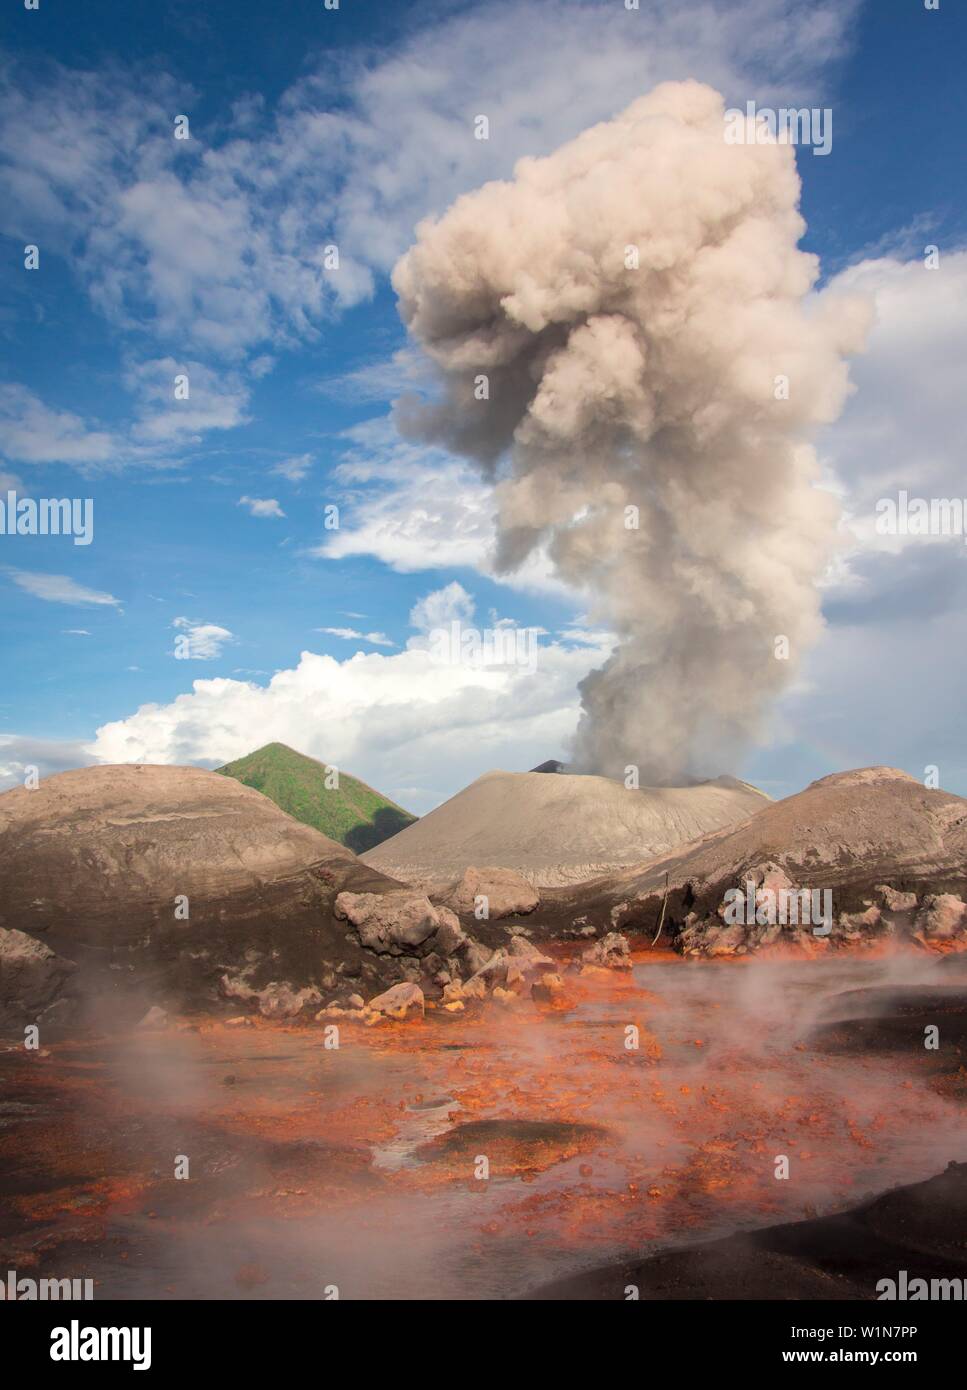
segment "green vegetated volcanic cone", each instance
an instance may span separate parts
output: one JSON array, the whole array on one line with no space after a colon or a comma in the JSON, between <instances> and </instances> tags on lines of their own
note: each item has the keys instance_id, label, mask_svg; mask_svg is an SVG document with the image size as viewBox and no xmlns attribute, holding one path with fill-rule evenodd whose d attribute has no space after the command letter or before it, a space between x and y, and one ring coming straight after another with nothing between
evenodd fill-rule
<instances>
[{"instance_id":1,"label":"green vegetated volcanic cone","mask_svg":"<svg viewBox=\"0 0 967 1390\"><path fill-rule=\"evenodd\" d=\"M326 765L281 743L274 742L221 767L217 771L261 792L288 814L358 853L371 849L414 822L415 817L363 782L339 770L337 787L326 787Z\"/></svg>"}]
</instances>

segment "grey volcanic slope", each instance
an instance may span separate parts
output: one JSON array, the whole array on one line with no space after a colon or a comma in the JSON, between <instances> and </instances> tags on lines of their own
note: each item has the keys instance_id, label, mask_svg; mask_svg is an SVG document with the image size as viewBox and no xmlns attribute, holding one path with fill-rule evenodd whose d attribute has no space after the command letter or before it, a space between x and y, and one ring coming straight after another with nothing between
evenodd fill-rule
<instances>
[{"instance_id":1,"label":"grey volcanic slope","mask_svg":"<svg viewBox=\"0 0 967 1390\"><path fill-rule=\"evenodd\" d=\"M484 775L428 815L362 856L364 862L393 876L410 881L440 880L461 875L468 866L497 866L516 870L535 885L563 885L593 878L619 867L639 863L706 833L743 821L771 802L763 792L728 776L687 787L627 789L619 782L596 776L493 771Z\"/></svg>"},{"instance_id":2,"label":"grey volcanic slope","mask_svg":"<svg viewBox=\"0 0 967 1390\"><path fill-rule=\"evenodd\" d=\"M270 978L306 981L317 976L326 957L334 964L359 953L330 909L339 890L386 892L399 886L362 864L351 851L286 815L271 800L234 780L193 767L124 765L92 767L51 776L33 790L19 788L0 795L0 927L23 930L90 972L112 971L115 981L152 972L158 981L188 994L226 969L261 956L271 957ZM188 920L175 917L175 898L188 898Z\"/></svg>"},{"instance_id":3,"label":"grey volcanic slope","mask_svg":"<svg viewBox=\"0 0 967 1390\"><path fill-rule=\"evenodd\" d=\"M740 886L766 864L779 865L795 885L834 889L835 913L860 911L880 884L915 894L963 894L967 883L967 799L942 791L928 789L904 772L884 766L829 775L783 801L771 803L743 824L705 836L697 842L662 854L649 862L548 897L534 921L546 914L588 912L605 920L619 920L622 927L655 927L667 877L666 929L672 937L690 912L696 918L713 918L727 887Z\"/></svg>"}]
</instances>

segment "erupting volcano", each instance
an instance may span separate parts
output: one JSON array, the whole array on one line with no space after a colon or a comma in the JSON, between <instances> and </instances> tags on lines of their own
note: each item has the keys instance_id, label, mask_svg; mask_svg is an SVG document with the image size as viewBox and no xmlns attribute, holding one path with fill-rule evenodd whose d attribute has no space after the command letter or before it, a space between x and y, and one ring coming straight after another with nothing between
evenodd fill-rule
<instances>
[{"instance_id":1,"label":"erupting volcano","mask_svg":"<svg viewBox=\"0 0 967 1390\"><path fill-rule=\"evenodd\" d=\"M491 864L514 869L536 885L560 885L590 879L688 842L705 833L742 821L768 803L769 798L752 786L725 776L693 786L631 789L611 779L587 775L493 772L484 775L434 811L362 856L365 862L392 876L409 881L431 881L459 875L472 865Z\"/></svg>"},{"instance_id":2,"label":"erupting volcano","mask_svg":"<svg viewBox=\"0 0 967 1390\"><path fill-rule=\"evenodd\" d=\"M241 1336L207 1302L197 1329L163 1301L703 1301L661 1330L682 1363L696 1345L748 1372L763 1349L763 1310L708 1312L711 1301L873 1302L967 1297L967 798L959 722L963 547L961 420L954 421L967 268L945 172L956 157L956 6L748 0L391 5L117 5L103 31L34 0L16 8L30 69L22 84L3 40L4 335L16 344L17 380L0 381L0 587L19 646L0 728L0 1300L151 1300L151 1313L62 1314L51 1359L127 1359L124 1337L180 1318L158 1355L224 1379L260 1346L287 1375L318 1376L321 1358L300 1311L231 1309ZM838 114L803 103L855 74L856 55L883 65ZM850 1316L822 1306L810 1315L852 1361ZM885 1323L864 1309L869 1338L918 1333L912 1312ZM33 498L41 468L60 497Z\"/></svg>"}]
</instances>

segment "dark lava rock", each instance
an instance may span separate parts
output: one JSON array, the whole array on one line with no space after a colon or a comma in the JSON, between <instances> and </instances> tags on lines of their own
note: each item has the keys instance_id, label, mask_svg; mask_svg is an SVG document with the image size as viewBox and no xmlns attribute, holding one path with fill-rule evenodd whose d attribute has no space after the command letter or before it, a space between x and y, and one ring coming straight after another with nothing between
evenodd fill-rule
<instances>
[{"instance_id":1,"label":"dark lava rock","mask_svg":"<svg viewBox=\"0 0 967 1390\"><path fill-rule=\"evenodd\" d=\"M75 963L60 956L41 941L21 931L0 928L0 1026L20 1033L24 1026L39 1023L58 1001L67 1002L65 995L75 973Z\"/></svg>"}]
</instances>

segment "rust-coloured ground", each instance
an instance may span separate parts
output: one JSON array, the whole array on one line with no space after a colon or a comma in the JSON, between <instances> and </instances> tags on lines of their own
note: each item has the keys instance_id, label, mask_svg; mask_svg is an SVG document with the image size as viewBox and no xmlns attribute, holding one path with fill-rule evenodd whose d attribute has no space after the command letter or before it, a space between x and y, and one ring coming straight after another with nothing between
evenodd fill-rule
<instances>
[{"instance_id":1,"label":"rust-coloured ground","mask_svg":"<svg viewBox=\"0 0 967 1390\"><path fill-rule=\"evenodd\" d=\"M98 1297L325 1297L335 1286L344 1297L508 1298L590 1266L747 1227L836 1210L898 1183L927 1178L963 1153L963 1062L957 1041L927 1050L829 1052L809 1041L825 1002L840 991L922 976L921 957L690 964L656 952L632 974L568 975L567 1007L543 1010L529 1001L369 1029L341 1022L338 1048L326 1048L322 1026L187 1020L163 1032L110 1035L0 1053L0 1267L95 1279ZM174 1177L179 1155L188 1160L188 1180ZM788 1158L789 1179L776 1179L778 1157Z\"/></svg>"}]
</instances>

